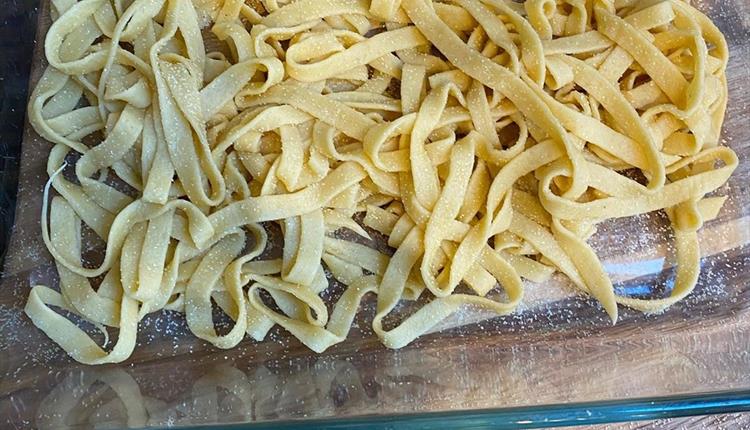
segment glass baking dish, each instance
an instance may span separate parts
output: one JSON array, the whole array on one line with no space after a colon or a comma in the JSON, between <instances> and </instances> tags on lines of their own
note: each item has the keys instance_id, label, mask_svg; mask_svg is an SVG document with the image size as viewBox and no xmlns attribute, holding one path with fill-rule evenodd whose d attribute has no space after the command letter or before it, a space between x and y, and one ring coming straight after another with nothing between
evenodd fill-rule
<instances>
[{"instance_id":1,"label":"glass baking dish","mask_svg":"<svg viewBox=\"0 0 750 430\"><path fill-rule=\"evenodd\" d=\"M90 367L75 363L33 326L22 311L30 286L53 278L55 271L40 238L39 217L48 145L28 127L20 136L27 86L40 76L40 51L32 49L38 14L42 33L48 19L46 2L27 0L7 3L0 12L0 47L2 51L2 181L3 222L16 218L7 247L0 289L0 425L11 428L224 427L290 428L309 425L333 428L406 426L410 428L449 426L501 428L568 425L750 410L750 164L745 160L750 153L750 4L745 0L701 0L696 3L723 31L730 45L729 104L722 139L738 153L741 163L722 193L730 196L719 217L701 229L702 273L694 294L662 314L649 316L623 309L620 321L614 327L593 302L548 284L529 287L523 310L510 316L487 320L485 315L467 312L457 314L430 334L400 350L385 349L368 330L374 307L371 301L358 316L349 339L318 356L278 329L262 344L247 339L231 351L218 350L191 336L182 316L168 312L150 315L141 324L138 345L131 359L116 366ZM674 251L663 216L654 213L634 223L624 220L603 225L592 242L621 290L662 294L673 278Z\"/></svg>"}]
</instances>

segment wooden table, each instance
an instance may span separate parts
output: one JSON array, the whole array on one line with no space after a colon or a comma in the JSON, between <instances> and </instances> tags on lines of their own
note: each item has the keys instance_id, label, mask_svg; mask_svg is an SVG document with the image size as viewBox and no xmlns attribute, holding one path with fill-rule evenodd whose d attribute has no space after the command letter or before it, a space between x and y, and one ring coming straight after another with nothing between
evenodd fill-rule
<instances>
[{"instance_id":1,"label":"wooden table","mask_svg":"<svg viewBox=\"0 0 750 430\"><path fill-rule=\"evenodd\" d=\"M593 426L574 427L574 429L581 430L674 430L697 429L734 430L742 430L750 428L750 414L722 414L718 415L714 415L666 419L661 420L624 423L608 424Z\"/></svg>"}]
</instances>

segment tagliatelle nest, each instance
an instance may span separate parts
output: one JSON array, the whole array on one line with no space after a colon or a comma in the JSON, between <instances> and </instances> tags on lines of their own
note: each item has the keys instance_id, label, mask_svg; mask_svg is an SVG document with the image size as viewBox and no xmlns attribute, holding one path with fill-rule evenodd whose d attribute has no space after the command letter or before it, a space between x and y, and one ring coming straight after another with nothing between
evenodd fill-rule
<instances>
[{"instance_id":1,"label":"tagliatelle nest","mask_svg":"<svg viewBox=\"0 0 750 430\"><path fill-rule=\"evenodd\" d=\"M77 361L92 364L124 361L133 352L139 319L165 308L184 312L193 334L223 349L237 345L247 334L259 341L277 323L317 353L345 339L364 295L377 294L373 331L388 348L403 347L466 304L501 315L511 313L523 299L523 278L540 283L559 270L581 291L596 298L615 322L619 304L646 312L659 312L689 294L697 281L700 255L696 231L719 212L725 198L705 196L723 185L738 164L734 151L718 144L725 107L727 47L722 35L704 15L679 0L528 0L522 4L500 0L301 0L295 1L73 0L54 2L53 21L44 45L49 65L29 101L29 118L38 133L53 144L46 167L51 179L45 191L43 237L60 273L60 292L41 285L33 287L25 310L33 322ZM678 268L675 285L668 297L648 300L617 295L595 252L586 242L599 222L665 209L675 232ZM100 328L119 327L117 343L108 352L53 307L73 312ZM102 264L94 268L82 264L82 224L107 242ZM369 240L365 226L386 236L393 255L330 234L343 227ZM268 244L264 223L277 222L283 233L283 255L277 259L259 259ZM425 305L388 329L383 322L400 302L422 299ZM212 317L214 302L236 322L227 334L217 335ZM330 287L323 266L348 288L331 304L320 297ZM74 179L61 173L69 152L79 153ZM219 50L206 53L204 37L210 36ZM85 145L96 132L105 137L93 145Z\"/></svg>"}]
</instances>

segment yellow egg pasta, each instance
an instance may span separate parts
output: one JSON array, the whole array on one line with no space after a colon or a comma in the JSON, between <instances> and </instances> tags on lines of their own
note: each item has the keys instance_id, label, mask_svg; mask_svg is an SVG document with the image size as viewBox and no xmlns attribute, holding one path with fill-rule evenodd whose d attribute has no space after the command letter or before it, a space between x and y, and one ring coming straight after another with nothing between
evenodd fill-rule
<instances>
[{"instance_id":1,"label":"yellow egg pasta","mask_svg":"<svg viewBox=\"0 0 750 430\"><path fill-rule=\"evenodd\" d=\"M276 324L317 353L345 340L364 299L377 300L371 329L387 348L402 348L466 305L498 315L510 314L523 302L524 280L543 283L555 272L563 273L577 290L596 299L614 323L621 305L649 313L660 312L689 294L698 280L700 262L697 229L718 214L725 198L708 195L724 185L739 162L734 152L718 142L728 95L725 74L728 52L723 36L707 17L682 0L525 0L282 0L251 2L223 0L53 0L51 23L44 46L49 65L31 95L28 112L32 127L50 143L41 232L59 272L59 289L33 285L25 309L31 320L74 359L87 364L122 362L132 354L141 318L164 309L183 312L192 334L220 348L233 348L248 336L259 342ZM647 299L618 295L595 250L587 242L600 222L664 209L674 231L677 265L675 285L666 297ZM106 349L68 315L90 322L108 338L108 328L118 328L117 341ZM106 244L97 265L84 259L86 229ZM235 324L219 335L213 317L218 306ZM271 234L282 242L273 256ZM333 294L333 278L346 288ZM411 301L409 316L397 309Z\"/></svg>"}]
</instances>

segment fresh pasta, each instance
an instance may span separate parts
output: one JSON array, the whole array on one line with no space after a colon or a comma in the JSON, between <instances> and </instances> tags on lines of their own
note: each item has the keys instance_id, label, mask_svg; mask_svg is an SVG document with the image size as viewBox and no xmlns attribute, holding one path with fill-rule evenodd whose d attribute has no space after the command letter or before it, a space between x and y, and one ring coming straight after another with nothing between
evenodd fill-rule
<instances>
[{"instance_id":1,"label":"fresh pasta","mask_svg":"<svg viewBox=\"0 0 750 430\"><path fill-rule=\"evenodd\" d=\"M472 0L52 0L52 22L44 44L48 66L30 98L28 113L33 128L50 143L41 234L59 272L59 291L39 284L31 289L25 313L75 360L88 364L121 362L132 355L141 318L166 309L184 313L192 334L220 348L232 348L248 336L259 342L277 324L317 353L345 340L362 301L369 295L377 298L372 330L387 348L402 348L466 305L501 315L512 313L523 300L524 281L545 282L555 271L564 274L579 291L596 299L614 323L621 305L649 313L660 312L691 293L699 276L700 258L697 230L720 211L725 198L711 194L725 184L738 163L735 153L718 142L727 101L725 38L708 18L682 0ZM674 231L677 266L675 285L666 297L647 299L618 295L595 250L587 243L600 221L665 210ZM108 336L109 327L119 331L111 347L101 346L68 315L75 314ZM105 243L100 262L93 264L83 256L85 229ZM212 315L218 306L235 324L219 335ZM268 228L275 223L283 241L280 252L272 256ZM418 305L410 316L396 310L406 301ZM331 295L332 277L346 288Z\"/></svg>"}]
</instances>

